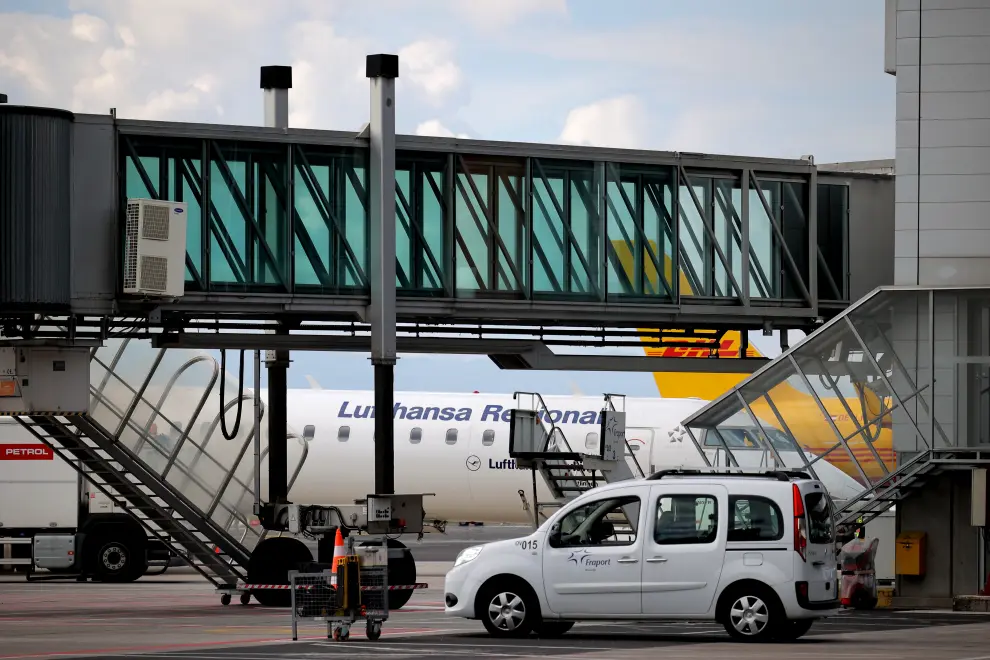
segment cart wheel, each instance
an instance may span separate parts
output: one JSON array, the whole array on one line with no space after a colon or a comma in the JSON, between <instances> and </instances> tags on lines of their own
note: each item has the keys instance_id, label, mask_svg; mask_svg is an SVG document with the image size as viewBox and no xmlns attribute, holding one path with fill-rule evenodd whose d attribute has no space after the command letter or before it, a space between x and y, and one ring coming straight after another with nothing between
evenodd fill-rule
<instances>
[{"instance_id":1,"label":"cart wheel","mask_svg":"<svg viewBox=\"0 0 990 660\"><path fill-rule=\"evenodd\" d=\"M220 600L222 605L225 606L229 605L231 602L231 595L228 593L223 593Z\"/></svg>"},{"instance_id":2,"label":"cart wheel","mask_svg":"<svg viewBox=\"0 0 990 660\"><path fill-rule=\"evenodd\" d=\"M341 639L341 632L339 628L334 628L332 632L332 639L335 641L340 641Z\"/></svg>"},{"instance_id":3,"label":"cart wheel","mask_svg":"<svg viewBox=\"0 0 990 660\"><path fill-rule=\"evenodd\" d=\"M376 641L380 638L382 631L382 624L379 622L372 622L368 621L366 629L366 635L368 640L372 641Z\"/></svg>"},{"instance_id":4,"label":"cart wheel","mask_svg":"<svg viewBox=\"0 0 990 660\"><path fill-rule=\"evenodd\" d=\"M240 596L239 600L242 605L248 605L250 602L251 596L250 592L243 592Z\"/></svg>"}]
</instances>

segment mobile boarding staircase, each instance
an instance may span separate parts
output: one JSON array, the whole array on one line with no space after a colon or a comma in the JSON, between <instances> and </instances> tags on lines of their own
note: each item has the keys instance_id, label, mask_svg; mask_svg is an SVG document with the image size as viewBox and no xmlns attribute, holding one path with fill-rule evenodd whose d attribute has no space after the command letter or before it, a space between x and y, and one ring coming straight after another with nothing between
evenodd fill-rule
<instances>
[{"instance_id":1,"label":"mobile boarding staircase","mask_svg":"<svg viewBox=\"0 0 990 660\"><path fill-rule=\"evenodd\" d=\"M540 394L528 392L515 392L517 407L510 412L510 457L516 461L519 468L532 470L533 478L532 490L533 504L531 509L523 489L518 493L523 503L524 510L532 512L535 527L548 517L546 511L555 509L598 485L646 476L625 436L625 418L623 395L605 394L599 430L575 448L567 438L562 428L553 421L549 408ZM540 501L536 484L537 472L548 486L553 501Z\"/></svg>"},{"instance_id":2,"label":"mobile boarding staircase","mask_svg":"<svg viewBox=\"0 0 990 660\"><path fill-rule=\"evenodd\" d=\"M235 397L220 409L220 367L212 356L194 351L153 349L146 340L110 340L105 347L92 349L90 357L90 411L71 413L65 411L14 416L20 424L70 464L119 508L128 511L152 539L158 540L215 586L225 605L238 592L246 605L250 595L245 589L251 548L265 538L266 532L250 520L254 502L254 452L249 450L254 438L254 405L250 394ZM299 450L289 488L301 470L308 452L307 443L290 432L289 451ZM240 424L229 434L220 415L229 417L236 406ZM267 434L263 432L260 462L268 456Z\"/></svg>"}]
</instances>

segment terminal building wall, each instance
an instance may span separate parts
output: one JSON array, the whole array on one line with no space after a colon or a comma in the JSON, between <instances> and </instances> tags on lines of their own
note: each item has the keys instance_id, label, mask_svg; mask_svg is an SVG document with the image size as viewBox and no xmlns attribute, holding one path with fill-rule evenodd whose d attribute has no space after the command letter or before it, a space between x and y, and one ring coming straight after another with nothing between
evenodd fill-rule
<instances>
[{"instance_id":1,"label":"terminal building wall","mask_svg":"<svg viewBox=\"0 0 990 660\"><path fill-rule=\"evenodd\" d=\"M888 0L887 71L896 75L896 247L895 284L948 285L990 285L990 0Z\"/></svg>"},{"instance_id":2,"label":"terminal building wall","mask_svg":"<svg viewBox=\"0 0 990 660\"><path fill-rule=\"evenodd\" d=\"M930 319L924 300L915 309L901 308L892 330L895 349L917 376L916 383L931 383L932 393L921 397L933 407L929 412L915 399L908 409L923 431L933 426L933 417L944 434L929 433L936 446L949 445L990 448L990 393L980 393L990 385L990 114L990 0L887 0L885 71L896 76L896 186L894 283L898 285L988 287L984 291L935 296L930 302L935 311ZM928 573L923 579L900 577L899 592L902 596L932 599L976 593L983 585L985 565L978 529L970 526L970 474L953 471L898 506L899 530L928 532ZM894 411L893 442L902 460L923 447L917 431L904 412Z\"/></svg>"}]
</instances>

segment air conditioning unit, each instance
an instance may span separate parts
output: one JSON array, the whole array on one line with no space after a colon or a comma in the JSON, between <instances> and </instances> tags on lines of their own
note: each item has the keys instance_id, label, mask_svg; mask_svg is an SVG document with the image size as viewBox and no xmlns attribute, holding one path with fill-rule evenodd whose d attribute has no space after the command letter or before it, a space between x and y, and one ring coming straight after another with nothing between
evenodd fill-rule
<instances>
[{"instance_id":1,"label":"air conditioning unit","mask_svg":"<svg viewBox=\"0 0 990 660\"><path fill-rule=\"evenodd\" d=\"M128 199L126 211L124 257L124 293L166 298L179 298L184 293L187 214L186 203L143 199Z\"/></svg>"}]
</instances>

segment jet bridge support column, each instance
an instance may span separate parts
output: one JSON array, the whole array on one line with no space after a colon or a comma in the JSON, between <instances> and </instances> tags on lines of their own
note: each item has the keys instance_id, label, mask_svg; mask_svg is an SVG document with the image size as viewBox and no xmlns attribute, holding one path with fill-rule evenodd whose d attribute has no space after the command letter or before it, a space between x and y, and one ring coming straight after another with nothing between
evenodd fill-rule
<instances>
[{"instance_id":1,"label":"jet bridge support column","mask_svg":"<svg viewBox=\"0 0 990 660\"><path fill-rule=\"evenodd\" d=\"M269 439L268 468L269 472L268 489L268 501L273 504L288 502L287 415L287 372L290 362L289 351L280 350L266 351L266 365L268 369L268 425ZM264 121L266 127L288 129L288 91L292 86L292 69L288 66L266 66L261 68L260 84L264 97Z\"/></svg>"},{"instance_id":2,"label":"jet bridge support column","mask_svg":"<svg viewBox=\"0 0 990 660\"><path fill-rule=\"evenodd\" d=\"M396 360L395 270L396 266L395 175L395 81L399 73L398 55L377 54L368 56L366 62L366 76L371 80L370 134L370 165L371 295L369 318L371 325L371 360L374 367L375 409L375 494L394 494L394 367Z\"/></svg>"}]
</instances>

